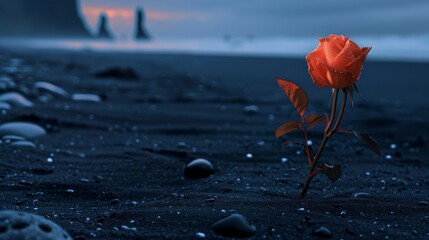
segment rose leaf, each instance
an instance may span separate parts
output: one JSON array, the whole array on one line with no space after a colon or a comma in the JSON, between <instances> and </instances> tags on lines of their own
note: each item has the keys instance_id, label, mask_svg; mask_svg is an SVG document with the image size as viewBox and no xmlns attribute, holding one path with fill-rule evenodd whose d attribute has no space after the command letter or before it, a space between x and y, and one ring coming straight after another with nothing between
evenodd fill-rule
<instances>
[{"instance_id":1,"label":"rose leaf","mask_svg":"<svg viewBox=\"0 0 429 240\"><path fill-rule=\"evenodd\" d=\"M307 108L308 104L308 97L304 90L295 84L287 80L282 79L278 78L277 81L279 85L284 91L285 93L289 98L293 105L300 115L302 117L303 117Z\"/></svg>"}]
</instances>

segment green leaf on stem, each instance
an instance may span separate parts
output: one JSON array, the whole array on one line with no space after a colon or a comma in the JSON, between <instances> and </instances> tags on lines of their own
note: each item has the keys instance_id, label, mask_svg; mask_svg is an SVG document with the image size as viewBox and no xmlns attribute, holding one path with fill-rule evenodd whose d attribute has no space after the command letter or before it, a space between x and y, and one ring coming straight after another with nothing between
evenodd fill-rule
<instances>
[{"instance_id":1,"label":"green leaf on stem","mask_svg":"<svg viewBox=\"0 0 429 240\"><path fill-rule=\"evenodd\" d=\"M303 119L305 123L308 123L309 125L309 130L318 124L329 121L327 115L323 115L311 114L309 115Z\"/></svg>"},{"instance_id":2,"label":"green leaf on stem","mask_svg":"<svg viewBox=\"0 0 429 240\"><path fill-rule=\"evenodd\" d=\"M341 165L337 164L331 165L324 163L322 167L323 169L322 173L326 175L332 183L336 181L340 178L342 174L342 170Z\"/></svg>"},{"instance_id":3,"label":"green leaf on stem","mask_svg":"<svg viewBox=\"0 0 429 240\"><path fill-rule=\"evenodd\" d=\"M368 134L364 133L359 133L355 131L342 129L337 132L339 132L348 134L352 134L355 136L360 140L371 150L380 156L381 156L381 148L377 141Z\"/></svg>"},{"instance_id":4,"label":"green leaf on stem","mask_svg":"<svg viewBox=\"0 0 429 240\"><path fill-rule=\"evenodd\" d=\"M289 98L293 105L300 115L302 117L303 117L307 108L308 104L308 97L304 90L298 86L294 83L287 80L282 79L278 78L277 81L279 85L283 90L285 93Z\"/></svg>"},{"instance_id":5,"label":"green leaf on stem","mask_svg":"<svg viewBox=\"0 0 429 240\"><path fill-rule=\"evenodd\" d=\"M290 132L300 129L301 127L300 123L296 120L293 120L293 121L286 123L282 125L276 129L276 137L278 138Z\"/></svg>"}]
</instances>

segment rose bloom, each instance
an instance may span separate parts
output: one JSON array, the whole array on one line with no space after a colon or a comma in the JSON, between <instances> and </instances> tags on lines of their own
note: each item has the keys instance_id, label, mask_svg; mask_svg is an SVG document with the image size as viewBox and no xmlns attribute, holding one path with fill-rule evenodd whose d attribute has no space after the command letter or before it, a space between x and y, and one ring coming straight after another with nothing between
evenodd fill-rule
<instances>
[{"instance_id":1,"label":"rose bloom","mask_svg":"<svg viewBox=\"0 0 429 240\"><path fill-rule=\"evenodd\" d=\"M306 58L308 65L308 71L314 83L319 87L329 87L339 89L350 87L359 79L365 59L371 48L367 47L361 48L347 37L332 34L327 38L323 38L319 39L320 43L317 48L306 56Z\"/></svg>"}]
</instances>

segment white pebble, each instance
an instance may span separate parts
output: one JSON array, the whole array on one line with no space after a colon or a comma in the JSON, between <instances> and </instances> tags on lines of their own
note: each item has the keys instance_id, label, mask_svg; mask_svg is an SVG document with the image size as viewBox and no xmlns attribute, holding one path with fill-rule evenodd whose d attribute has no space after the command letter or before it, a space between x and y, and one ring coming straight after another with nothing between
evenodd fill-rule
<instances>
[{"instance_id":1,"label":"white pebble","mask_svg":"<svg viewBox=\"0 0 429 240\"><path fill-rule=\"evenodd\" d=\"M197 232L195 236L199 238L204 238L207 236L205 234L201 232Z\"/></svg>"}]
</instances>

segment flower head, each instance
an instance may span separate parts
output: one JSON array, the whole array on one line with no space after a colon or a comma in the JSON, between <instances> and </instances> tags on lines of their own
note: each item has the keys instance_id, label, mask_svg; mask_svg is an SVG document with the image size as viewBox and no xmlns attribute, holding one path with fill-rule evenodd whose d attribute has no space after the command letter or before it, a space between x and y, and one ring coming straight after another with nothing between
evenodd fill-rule
<instances>
[{"instance_id":1,"label":"flower head","mask_svg":"<svg viewBox=\"0 0 429 240\"><path fill-rule=\"evenodd\" d=\"M327 38L323 38L319 39L320 43L317 48L307 55L306 58L308 65L308 71L314 83L319 87L329 87L339 89L350 87L359 79L367 54L370 52L371 48L367 47L361 48L347 37L332 34Z\"/></svg>"}]
</instances>

